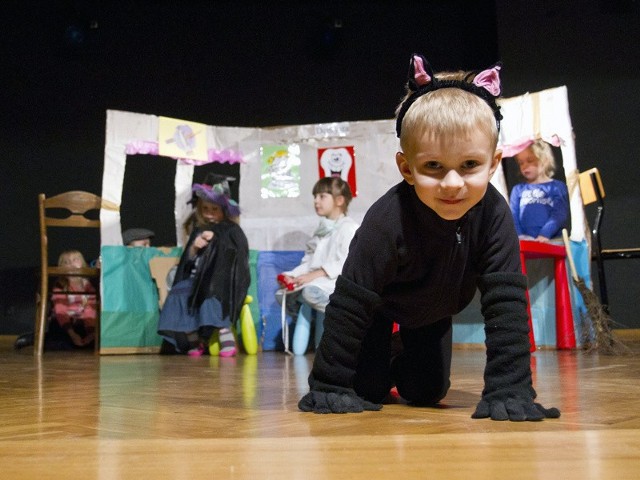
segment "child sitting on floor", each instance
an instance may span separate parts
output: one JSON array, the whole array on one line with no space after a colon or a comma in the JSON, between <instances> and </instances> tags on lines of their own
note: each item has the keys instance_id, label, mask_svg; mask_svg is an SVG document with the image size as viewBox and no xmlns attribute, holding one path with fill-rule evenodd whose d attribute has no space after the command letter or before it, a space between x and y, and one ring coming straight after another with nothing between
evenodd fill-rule
<instances>
[{"instance_id":1,"label":"child sitting on floor","mask_svg":"<svg viewBox=\"0 0 640 480\"><path fill-rule=\"evenodd\" d=\"M67 334L75 347L86 347L94 342L97 317L96 289L86 277L78 276L64 276L58 278L53 289L52 299L54 319ZM82 253L77 250L67 250L59 256L58 265L66 267L85 268L87 264Z\"/></svg>"}]
</instances>

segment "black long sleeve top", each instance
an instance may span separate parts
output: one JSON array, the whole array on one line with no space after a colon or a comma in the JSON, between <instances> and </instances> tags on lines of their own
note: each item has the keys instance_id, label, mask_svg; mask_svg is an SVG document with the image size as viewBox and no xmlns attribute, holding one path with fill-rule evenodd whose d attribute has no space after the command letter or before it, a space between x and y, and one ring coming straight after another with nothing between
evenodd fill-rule
<instances>
[{"instance_id":1,"label":"black long sleeve top","mask_svg":"<svg viewBox=\"0 0 640 480\"><path fill-rule=\"evenodd\" d=\"M526 301L526 280L521 271L518 240L508 203L490 183L484 198L457 221L444 220L419 200L412 186L403 181L392 188L370 207L350 246L349 254L326 311L325 334L317 352L310 378L311 389L337 391L350 390L362 341L376 311L398 323L401 328L415 328L432 323L461 311L473 298L476 288L480 289L486 336L487 356L484 397L516 397L535 398L531 380Z\"/></svg>"}]
</instances>

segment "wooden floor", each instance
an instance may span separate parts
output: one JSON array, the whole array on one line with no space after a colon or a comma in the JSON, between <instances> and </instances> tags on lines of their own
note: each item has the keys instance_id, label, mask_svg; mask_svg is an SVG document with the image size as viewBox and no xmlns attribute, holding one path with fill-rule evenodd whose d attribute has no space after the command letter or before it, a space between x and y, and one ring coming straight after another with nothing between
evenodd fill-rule
<instances>
[{"instance_id":1,"label":"wooden floor","mask_svg":"<svg viewBox=\"0 0 640 480\"><path fill-rule=\"evenodd\" d=\"M296 403L307 390L306 382L313 356L291 357L274 351L228 359L213 357L192 358L152 355L98 356L85 352L46 352L40 361L33 356L31 348L13 351L13 337L0 337L0 479L258 479L388 479L640 479L640 355L609 357L577 351L538 350L533 356L534 383L544 406L558 406L563 413L560 419L531 423L496 422L469 418L482 390L483 349L454 349L452 388L441 408L414 408L400 403L387 405L379 412L342 415L318 415L299 412Z\"/></svg>"}]
</instances>

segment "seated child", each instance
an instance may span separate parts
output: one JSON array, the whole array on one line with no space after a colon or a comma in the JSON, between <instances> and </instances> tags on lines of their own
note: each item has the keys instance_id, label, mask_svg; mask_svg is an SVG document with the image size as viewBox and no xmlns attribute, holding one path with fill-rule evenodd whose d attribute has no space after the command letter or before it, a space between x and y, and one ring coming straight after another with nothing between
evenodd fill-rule
<instances>
[{"instance_id":1,"label":"seated child","mask_svg":"<svg viewBox=\"0 0 640 480\"><path fill-rule=\"evenodd\" d=\"M52 295L53 313L58 324L68 335L73 344L78 347L89 346L94 340L97 315L96 289L87 278L78 276L65 276L57 279ZM59 258L58 266L81 268L88 266L81 252L74 250L69 250L62 253Z\"/></svg>"},{"instance_id":2,"label":"seated child","mask_svg":"<svg viewBox=\"0 0 640 480\"><path fill-rule=\"evenodd\" d=\"M569 199L567 185L560 181L552 179L555 169L553 153L549 144L542 140L537 140L515 156L521 173L526 182L514 185L510 197L510 205L519 238L546 242L555 237L559 237L561 231L566 225L569 215Z\"/></svg>"},{"instance_id":3,"label":"seated child","mask_svg":"<svg viewBox=\"0 0 640 480\"><path fill-rule=\"evenodd\" d=\"M186 232L189 236L176 271L172 287L160 313L158 332L164 339L161 353L179 353L197 356L207 353L211 335L218 330L220 345L219 356L228 357L236 355L236 343L231 327L238 317L250 284L249 257L248 241L238 222L240 211L238 204L231 199L228 181L224 176L210 175L203 184L194 184L192 190L195 209L184 224Z\"/></svg>"},{"instance_id":4,"label":"seated child","mask_svg":"<svg viewBox=\"0 0 640 480\"><path fill-rule=\"evenodd\" d=\"M155 233L153 231L143 228L131 228L126 230L122 233L123 243L125 246L136 247L150 247L152 239L155 237Z\"/></svg>"},{"instance_id":5,"label":"seated child","mask_svg":"<svg viewBox=\"0 0 640 480\"><path fill-rule=\"evenodd\" d=\"M293 339L293 354L304 355L308 346L312 321L315 316L314 329L315 348L319 344L323 331L324 311L348 253L349 245L358 227L357 223L347 215L348 206L352 199L352 194L348 183L338 177L325 177L316 182L312 190L316 214L322 218L318 227L307 244L305 254L300 264L291 271L283 272L279 277L279 281L282 286L290 285L295 290L286 294L286 305L288 313L296 320ZM276 295L278 302L282 304L282 293Z\"/></svg>"}]
</instances>

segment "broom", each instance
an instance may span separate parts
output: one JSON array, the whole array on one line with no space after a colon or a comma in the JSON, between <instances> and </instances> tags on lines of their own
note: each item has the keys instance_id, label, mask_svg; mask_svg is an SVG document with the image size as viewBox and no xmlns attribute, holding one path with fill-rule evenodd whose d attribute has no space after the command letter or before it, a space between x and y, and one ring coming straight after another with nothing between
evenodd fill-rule
<instances>
[{"instance_id":1,"label":"broom","mask_svg":"<svg viewBox=\"0 0 640 480\"><path fill-rule=\"evenodd\" d=\"M591 320L591 328L594 334L594 340L588 342L587 350L607 355L621 355L630 353L629 348L620 341L611 330L613 322L610 316L608 315L597 296L592 290L587 287L583 279L578 276L571 251L567 229L563 229L562 233L573 281L582 297L586 306L588 315ZM587 333L582 335L587 341L591 336ZM583 319L583 324L588 322Z\"/></svg>"}]
</instances>

